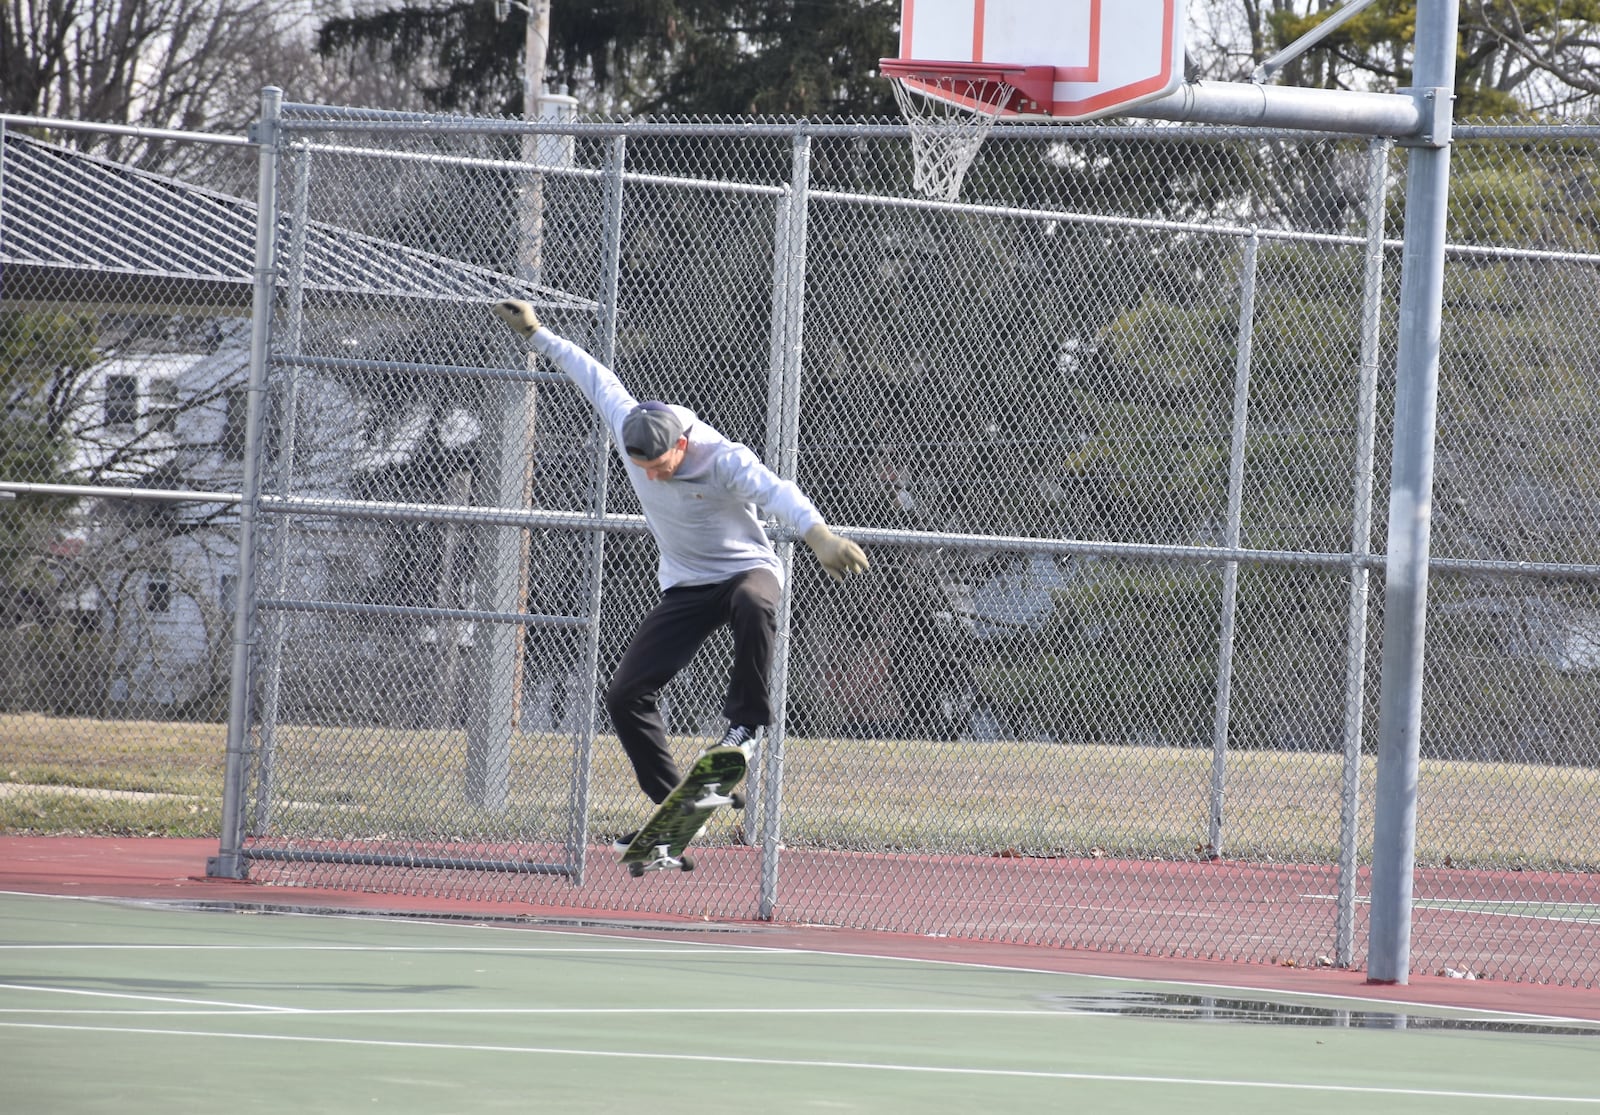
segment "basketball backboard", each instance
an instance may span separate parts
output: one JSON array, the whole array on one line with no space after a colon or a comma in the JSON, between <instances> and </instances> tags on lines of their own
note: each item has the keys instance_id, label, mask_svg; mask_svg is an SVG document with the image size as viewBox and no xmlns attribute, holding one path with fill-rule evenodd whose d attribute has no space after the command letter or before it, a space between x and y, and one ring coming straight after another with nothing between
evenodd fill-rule
<instances>
[{"instance_id":1,"label":"basketball backboard","mask_svg":"<svg viewBox=\"0 0 1600 1115\"><path fill-rule=\"evenodd\" d=\"M951 83L934 77L942 62L957 72L972 66L981 80L988 80L989 67L1009 67L1005 80L1015 91L1001 108L1001 115L1079 120L1109 114L1173 92L1183 78L1184 0L903 0L899 57L884 61L883 72L923 95L951 101Z\"/></svg>"}]
</instances>

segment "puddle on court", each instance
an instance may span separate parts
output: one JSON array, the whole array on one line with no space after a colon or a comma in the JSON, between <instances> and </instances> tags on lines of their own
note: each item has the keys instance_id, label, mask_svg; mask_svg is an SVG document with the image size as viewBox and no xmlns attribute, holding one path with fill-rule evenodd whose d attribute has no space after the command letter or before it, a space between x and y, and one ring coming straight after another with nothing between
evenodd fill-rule
<instances>
[{"instance_id":1,"label":"puddle on court","mask_svg":"<svg viewBox=\"0 0 1600 1115\"><path fill-rule=\"evenodd\" d=\"M1045 996L1045 1001L1057 1008L1085 1013L1179 1021L1363 1029L1499 1032L1523 1034L1576 1035L1600 1038L1600 1025L1569 1025L1543 1020L1508 1017L1454 1017L1369 1009L1357 1010L1221 996L1129 990L1120 992Z\"/></svg>"}]
</instances>

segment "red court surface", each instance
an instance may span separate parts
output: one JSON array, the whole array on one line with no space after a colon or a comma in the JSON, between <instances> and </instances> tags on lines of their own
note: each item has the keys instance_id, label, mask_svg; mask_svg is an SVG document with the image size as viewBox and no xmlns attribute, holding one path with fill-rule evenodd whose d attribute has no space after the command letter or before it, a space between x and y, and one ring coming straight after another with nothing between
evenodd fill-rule
<instances>
[{"instance_id":1,"label":"red court surface","mask_svg":"<svg viewBox=\"0 0 1600 1115\"><path fill-rule=\"evenodd\" d=\"M1413 975L1408 985L1370 985L1361 971L1295 968L1212 960L1178 959L780 923L706 921L624 911L276 886L205 878L207 859L218 851L214 840L71 837L0 837L0 891L88 898L95 897L198 903L228 903L310 910L356 910L405 914L540 921L633 935L661 933L683 941L703 936L725 941L731 929L753 934L750 943L768 947L930 960L1154 981L1192 983L1221 988L1335 996L1600 1021L1600 991L1562 986Z\"/></svg>"}]
</instances>

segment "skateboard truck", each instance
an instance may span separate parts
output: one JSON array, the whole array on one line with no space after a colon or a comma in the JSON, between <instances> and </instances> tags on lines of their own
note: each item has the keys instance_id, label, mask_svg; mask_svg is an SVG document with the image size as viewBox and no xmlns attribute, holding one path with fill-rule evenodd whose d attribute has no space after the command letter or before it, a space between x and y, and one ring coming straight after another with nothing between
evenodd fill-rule
<instances>
[{"instance_id":1,"label":"skateboard truck","mask_svg":"<svg viewBox=\"0 0 1600 1115\"><path fill-rule=\"evenodd\" d=\"M744 796L736 791L728 795L720 794L720 783L708 783L698 797L684 800L679 807L684 814L709 811L724 806L730 806L741 810L744 806Z\"/></svg>"},{"instance_id":2,"label":"skateboard truck","mask_svg":"<svg viewBox=\"0 0 1600 1115\"><path fill-rule=\"evenodd\" d=\"M642 861L628 864L630 875L637 878L648 872L675 868L684 871L694 870L694 862L689 856L675 856L671 854L669 841L652 846L649 857Z\"/></svg>"}]
</instances>

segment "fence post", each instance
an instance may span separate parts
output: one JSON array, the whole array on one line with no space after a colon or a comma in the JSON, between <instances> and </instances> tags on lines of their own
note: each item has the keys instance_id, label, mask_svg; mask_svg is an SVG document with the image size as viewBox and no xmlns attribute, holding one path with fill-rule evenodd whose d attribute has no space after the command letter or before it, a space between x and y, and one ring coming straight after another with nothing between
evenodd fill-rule
<instances>
[{"instance_id":1,"label":"fence post","mask_svg":"<svg viewBox=\"0 0 1600 1115\"><path fill-rule=\"evenodd\" d=\"M787 308L790 298L788 269L790 245L789 239L793 196L790 190L777 198L774 214L767 406L763 461L776 471L781 469L786 399L787 339ZM762 769L758 762L749 772L746 787L746 807L743 817L743 827L747 843L758 845L763 787ZM777 724L768 730L769 747L777 737ZM779 686L779 677L773 676L772 685ZM777 548L780 558L784 551L781 542ZM775 660L774 675L780 669Z\"/></svg>"},{"instance_id":2,"label":"fence post","mask_svg":"<svg viewBox=\"0 0 1600 1115\"><path fill-rule=\"evenodd\" d=\"M1383 292L1387 165L1394 141L1376 138L1370 142L1365 216L1367 236L1360 324L1358 398L1349 592L1347 614L1340 833L1336 919L1336 964L1344 969L1353 963L1355 891L1358 858L1360 774L1364 708L1369 573L1364 562L1371 549L1377 383Z\"/></svg>"},{"instance_id":3,"label":"fence post","mask_svg":"<svg viewBox=\"0 0 1600 1115\"><path fill-rule=\"evenodd\" d=\"M251 649L255 618L256 527L259 508L261 429L271 322L276 292L276 199L282 90L269 86L262 91L260 118L254 126L254 138L258 146L258 190L255 240L256 252L238 549L238 570L219 854L208 861L208 876L242 879L247 875L242 851L245 785L248 776Z\"/></svg>"},{"instance_id":4,"label":"fence post","mask_svg":"<svg viewBox=\"0 0 1600 1115\"><path fill-rule=\"evenodd\" d=\"M1253 229L1245 244L1241 281L1231 439L1227 510L1223 546L1237 551L1241 539L1242 495L1247 433L1257 261L1260 242L1259 232ZM1224 566L1214 720L1208 857L1216 860L1222 856L1222 835L1239 562L1231 559Z\"/></svg>"},{"instance_id":5,"label":"fence post","mask_svg":"<svg viewBox=\"0 0 1600 1115\"><path fill-rule=\"evenodd\" d=\"M574 742L569 849L573 886L583 886L585 874L589 801L598 710L594 695L598 692L600 619L604 588L604 554L607 534L599 529L589 532L587 546L588 575L587 622L583 663L587 719ZM598 358L608 367L615 367L624 188L623 173L626 163L626 135L613 138L604 170L604 214L598 348ZM597 519L605 517L610 443L608 430L597 424L590 514Z\"/></svg>"},{"instance_id":6,"label":"fence post","mask_svg":"<svg viewBox=\"0 0 1600 1115\"><path fill-rule=\"evenodd\" d=\"M797 472L800 379L802 364L806 232L810 165L810 136L800 132L794 138L790 192L777 211L782 218L776 244L788 257L782 285L774 290L774 312L783 314L783 372L778 408L781 415L774 469L780 476L793 480ZM787 539L776 548L785 570L784 590L777 620L777 636L773 667L773 705L775 716L763 753L761 778L762 854L757 917L770 921L776 910L780 834L783 749L786 735L786 711L794 574L793 564L794 542Z\"/></svg>"},{"instance_id":7,"label":"fence post","mask_svg":"<svg viewBox=\"0 0 1600 1115\"><path fill-rule=\"evenodd\" d=\"M1435 122L1409 157L1385 594L1368 972L1371 983L1408 983L1424 638L1431 530L1431 510L1450 157L1450 118L1459 7L1453 0L1420 0L1417 14L1415 96L1433 104Z\"/></svg>"},{"instance_id":8,"label":"fence post","mask_svg":"<svg viewBox=\"0 0 1600 1115\"><path fill-rule=\"evenodd\" d=\"M273 796L273 767L282 679L282 650L287 620L282 612L263 620L264 651L259 664L261 668L256 782L251 831L259 835L270 825ZM290 236L285 263L287 282L284 322L286 332L279 350L298 357L301 352L311 153L303 143L289 154L293 185L290 203ZM278 438L279 456L275 488L281 494L290 494L296 435L298 386L302 371L298 365L287 369L288 382L284 401L282 436ZM278 558L270 586L270 600L282 599L288 582L292 516L279 516L273 532Z\"/></svg>"}]
</instances>

